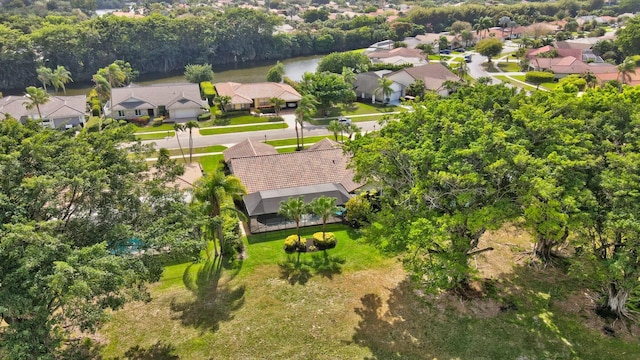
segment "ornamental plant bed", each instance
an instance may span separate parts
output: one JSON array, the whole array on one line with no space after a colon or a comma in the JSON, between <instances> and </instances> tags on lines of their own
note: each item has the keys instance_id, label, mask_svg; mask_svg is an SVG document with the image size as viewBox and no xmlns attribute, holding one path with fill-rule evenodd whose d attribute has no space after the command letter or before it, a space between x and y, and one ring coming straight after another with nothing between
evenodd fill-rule
<instances>
[{"instance_id":1,"label":"ornamental plant bed","mask_svg":"<svg viewBox=\"0 0 640 360\"><path fill-rule=\"evenodd\" d=\"M337 243L335 235L329 232L326 233L326 240L323 240L323 232L315 232L311 238L301 238L299 243L296 235L290 235L285 239L284 250L286 253L303 252L313 252L331 249L335 247Z\"/></svg>"}]
</instances>

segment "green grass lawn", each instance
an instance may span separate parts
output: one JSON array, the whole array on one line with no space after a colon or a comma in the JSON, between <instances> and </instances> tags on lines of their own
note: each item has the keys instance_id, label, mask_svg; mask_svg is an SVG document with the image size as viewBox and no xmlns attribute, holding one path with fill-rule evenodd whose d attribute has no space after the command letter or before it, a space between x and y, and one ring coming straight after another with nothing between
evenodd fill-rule
<instances>
[{"instance_id":1,"label":"green grass lawn","mask_svg":"<svg viewBox=\"0 0 640 360\"><path fill-rule=\"evenodd\" d=\"M202 166L203 172L208 173L214 171L222 167L222 162L221 162L224 158L222 154L217 154L215 155L210 155L198 157L194 158L194 160L199 162Z\"/></svg>"},{"instance_id":2,"label":"green grass lawn","mask_svg":"<svg viewBox=\"0 0 640 360\"><path fill-rule=\"evenodd\" d=\"M330 109L329 113L326 117L322 114L316 114L314 119L309 122L315 125L327 125L330 121L336 119L330 119L340 116L348 116L372 114L374 115L363 117L354 117L350 119L354 122L365 121L378 120L382 118L382 114L393 112L402 112L407 110L406 108L391 105L363 103L358 102L351 105L344 105Z\"/></svg>"},{"instance_id":3,"label":"green grass lawn","mask_svg":"<svg viewBox=\"0 0 640 360\"><path fill-rule=\"evenodd\" d=\"M509 78L505 75L496 75L495 78L505 83L511 84L511 85L525 89L525 90L534 91L536 90L536 87L528 84L524 84L513 80ZM513 76L514 78L517 76Z\"/></svg>"},{"instance_id":4,"label":"green grass lawn","mask_svg":"<svg viewBox=\"0 0 640 360\"><path fill-rule=\"evenodd\" d=\"M167 137L171 137L175 136L175 132L173 131L162 131L164 132L156 133L137 133L136 132L135 137L140 140L156 140L163 139Z\"/></svg>"},{"instance_id":5,"label":"green grass lawn","mask_svg":"<svg viewBox=\"0 0 640 360\"><path fill-rule=\"evenodd\" d=\"M231 133L244 132L258 131L262 130L283 129L289 126L285 123L280 122L280 123L265 124L249 126L233 127L221 127L217 128L201 129L200 132L201 135L214 135Z\"/></svg>"},{"instance_id":6,"label":"green grass lawn","mask_svg":"<svg viewBox=\"0 0 640 360\"><path fill-rule=\"evenodd\" d=\"M143 133L152 132L174 130L174 124L164 124L157 126L148 125L148 126L141 127L137 125L133 124L135 128L135 133Z\"/></svg>"},{"instance_id":7,"label":"green grass lawn","mask_svg":"<svg viewBox=\"0 0 640 360\"><path fill-rule=\"evenodd\" d=\"M521 70L519 66L516 62L511 62L507 63L505 62L501 62L497 64L500 69L505 72L520 72Z\"/></svg>"},{"instance_id":8,"label":"green grass lawn","mask_svg":"<svg viewBox=\"0 0 640 360\"><path fill-rule=\"evenodd\" d=\"M557 85L557 83L555 82L547 82L549 83L544 83L540 84L540 88L541 87L548 90L554 90ZM524 75L514 75L513 78L524 82L526 78L526 76ZM536 85L528 83L526 84L528 84L534 88L536 88Z\"/></svg>"},{"instance_id":9,"label":"green grass lawn","mask_svg":"<svg viewBox=\"0 0 640 360\"><path fill-rule=\"evenodd\" d=\"M201 154L207 153L222 152L228 147L220 145L212 145L214 146L200 147L195 147L191 150L193 154ZM183 154L180 149L173 149L169 150L170 156L175 156ZM183 146L183 151L186 157L189 153L188 146Z\"/></svg>"},{"instance_id":10,"label":"green grass lawn","mask_svg":"<svg viewBox=\"0 0 640 360\"><path fill-rule=\"evenodd\" d=\"M185 359L408 359L602 359L637 359L640 355L640 342L636 336L619 334L615 337L602 336L601 327L579 282L571 278L560 267L536 268L523 264L497 276L487 297L464 300L455 295L421 296L409 281L398 260L384 256L363 241L359 233L338 224L329 227L338 237L337 247L326 252L287 255L282 251L283 238L295 233L294 229L249 237L246 242L248 258L229 264L182 263L165 267L161 281L150 286L152 301L132 303L115 312L96 337L102 341L101 354L107 359L121 357L127 352L140 355L132 358ZM301 229L306 238L320 228Z\"/></svg>"}]
</instances>

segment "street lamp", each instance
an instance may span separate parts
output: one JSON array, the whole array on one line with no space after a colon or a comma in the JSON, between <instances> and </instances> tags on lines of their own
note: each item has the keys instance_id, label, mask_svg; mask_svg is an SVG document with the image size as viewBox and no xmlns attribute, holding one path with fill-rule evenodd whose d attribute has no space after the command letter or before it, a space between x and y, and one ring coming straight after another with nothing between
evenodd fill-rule
<instances>
[{"instance_id":1,"label":"street lamp","mask_svg":"<svg viewBox=\"0 0 640 360\"><path fill-rule=\"evenodd\" d=\"M268 142L267 141L267 136L268 135L264 134L264 143Z\"/></svg>"}]
</instances>

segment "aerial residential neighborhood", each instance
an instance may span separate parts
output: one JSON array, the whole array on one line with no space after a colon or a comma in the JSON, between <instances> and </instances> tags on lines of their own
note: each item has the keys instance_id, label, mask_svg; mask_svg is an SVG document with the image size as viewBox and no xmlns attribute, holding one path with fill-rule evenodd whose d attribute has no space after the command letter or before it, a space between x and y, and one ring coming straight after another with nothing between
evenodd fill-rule
<instances>
[{"instance_id":1,"label":"aerial residential neighborhood","mask_svg":"<svg viewBox=\"0 0 640 360\"><path fill-rule=\"evenodd\" d=\"M640 138L637 130L640 111L640 6L635 1L487 2L429 2L257 1L125 2L118 0L83 2L13 0L0 3L0 359L640 359L640 254L640 201Z\"/></svg>"}]
</instances>

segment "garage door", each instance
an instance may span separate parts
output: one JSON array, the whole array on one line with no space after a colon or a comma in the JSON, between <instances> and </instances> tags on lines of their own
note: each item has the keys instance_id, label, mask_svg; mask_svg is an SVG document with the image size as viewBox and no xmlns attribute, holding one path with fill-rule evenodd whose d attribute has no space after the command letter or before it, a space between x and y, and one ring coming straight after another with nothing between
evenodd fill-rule
<instances>
[{"instance_id":1,"label":"garage door","mask_svg":"<svg viewBox=\"0 0 640 360\"><path fill-rule=\"evenodd\" d=\"M198 114L198 110L194 109L177 109L172 111L171 117L175 119L196 118Z\"/></svg>"}]
</instances>

